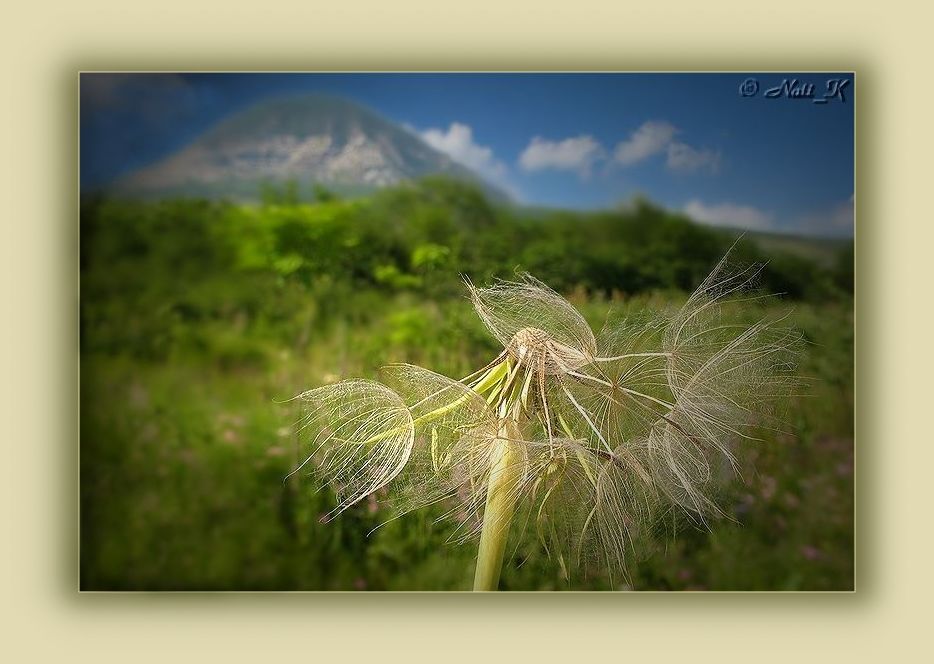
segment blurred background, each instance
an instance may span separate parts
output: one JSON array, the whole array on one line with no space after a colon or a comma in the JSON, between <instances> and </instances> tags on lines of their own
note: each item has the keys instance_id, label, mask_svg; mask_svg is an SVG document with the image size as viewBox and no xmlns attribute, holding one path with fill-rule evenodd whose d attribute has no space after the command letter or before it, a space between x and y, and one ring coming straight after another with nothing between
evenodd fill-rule
<instances>
[{"instance_id":1,"label":"blurred background","mask_svg":"<svg viewBox=\"0 0 934 664\"><path fill-rule=\"evenodd\" d=\"M392 362L415 363L456 378L486 364L499 350L465 299L462 274L479 285L524 269L564 294L598 330L608 316L678 308L733 243L740 262L766 262L761 288L777 297L750 306L749 317L787 313L807 342L799 367L810 387L782 403L786 426L740 451L741 476L725 484L719 502L730 516L700 530L684 517L670 514L625 581L595 574L564 580L533 537L519 543L504 565L502 589L771 590L844 590L853 588L853 81L848 75L759 75L754 96L745 75L83 74L81 80L80 341L81 363L81 587L85 590L469 590L476 547L446 545L451 527L433 522L444 508L416 513L367 533L393 515L371 499L325 525L320 518L335 505L329 488L287 473L301 460L292 424L299 417L289 396L348 377L376 377L379 367ZM765 95L767 89L812 85L819 99L829 80L844 81L845 101Z\"/></svg>"}]
</instances>

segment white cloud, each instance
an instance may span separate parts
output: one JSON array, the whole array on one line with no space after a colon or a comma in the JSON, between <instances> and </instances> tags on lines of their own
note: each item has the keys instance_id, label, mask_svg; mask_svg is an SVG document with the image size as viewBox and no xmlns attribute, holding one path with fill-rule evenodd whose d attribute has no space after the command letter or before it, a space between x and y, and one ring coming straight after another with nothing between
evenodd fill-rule
<instances>
[{"instance_id":1,"label":"white cloud","mask_svg":"<svg viewBox=\"0 0 934 664\"><path fill-rule=\"evenodd\" d=\"M474 143L472 127L458 122L453 122L446 131L442 129L432 128L419 132L421 137L432 147L446 154L456 161L491 179L501 178L505 175L507 170L505 164L496 159L491 148Z\"/></svg>"},{"instance_id":2,"label":"white cloud","mask_svg":"<svg viewBox=\"0 0 934 664\"><path fill-rule=\"evenodd\" d=\"M750 230L770 230L773 226L774 218L772 214L760 210L754 207L727 202L714 205L707 205L696 199L689 201L682 210L690 217L699 222L710 225L749 229Z\"/></svg>"},{"instance_id":3,"label":"white cloud","mask_svg":"<svg viewBox=\"0 0 934 664\"><path fill-rule=\"evenodd\" d=\"M630 166L663 152L667 153L666 165L670 171L688 173L703 172L718 173L720 162L720 152L704 148L696 148L686 143L673 140L679 131L674 125L663 121L647 121L632 133L628 139L617 144L614 154L615 161L624 166Z\"/></svg>"},{"instance_id":4,"label":"white cloud","mask_svg":"<svg viewBox=\"0 0 934 664\"><path fill-rule=\"evenodd\" d=\"M672 125L666 122L648 121L641 125L637 130L633 132L628 140L620 142L615 148L615 159L619 163L628 167L664 150L671 142L678 130Z\"/></svg>"},{"instance_id":5,"label":"white cloud","mask_svg":"<svg viewBox=\"0 0 934 664\"><path fill-rule=\"evenodd\" d=\"M523 170L530 171L549 169L576 171L582 175L587 175L594 161L602 155L603 151L602 147L590 135L583 135L558 141L551 141L535 136L519 157L519 164Z\"/></svg>"},{"instance_id":6,"label":"white cloud","mask_svg":"<svg viewBox=\"0 0 934 664\"><path fill-rule=\"evenodd\" d=\"M684 143L673 142L668 145L667 154L667 165L670 170L691 173L701 171L715 173L719 172L720 158L720 152L707 149L696 149Z\"/></svg>"},{"instance_id":7,"label":"white cloud","mask_svg":"<svg viewBox=\"0 0 934 664\"><path fill-rule=\"evenodd\" d=\"M633 132L628 139L618 143L613 151L612 162L624 166L631 166L658 154L667 154L666 164L668 169L674 172L691 173L703 172L716 173L719 169L721 156L719 151L705 148L696 148L683 142L675 141L675 136L680 132L678 128L666 121L646 121ZM557 141L553 141L535 136L519 157L519 166L526 171L549 169L575 171L586 177L595 162L606 158L607 152L602 145L588 134Z\"/></svg>"}]
</instances>

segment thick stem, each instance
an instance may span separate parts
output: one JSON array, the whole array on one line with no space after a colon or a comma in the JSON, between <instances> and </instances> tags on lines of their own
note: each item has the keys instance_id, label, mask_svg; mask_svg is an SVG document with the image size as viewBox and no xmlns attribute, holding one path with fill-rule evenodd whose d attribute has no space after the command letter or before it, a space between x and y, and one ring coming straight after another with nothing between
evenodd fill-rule
<instances>
[{"instance_id":1,"label":"thick stem","mask_svg":"<svg viewBox=\"0 0 934 664\"><path fill-rule=\"evenodd\" d=\"M522 472L521 453L515 442L518 438L517 426L511 422L504 425L497 442L497 447L494 453L495 457L489 480L476 568L474 586L474 591L493 591L497 590L511 522L516 508L517 491Z\"/></svg>"}]
</instances>

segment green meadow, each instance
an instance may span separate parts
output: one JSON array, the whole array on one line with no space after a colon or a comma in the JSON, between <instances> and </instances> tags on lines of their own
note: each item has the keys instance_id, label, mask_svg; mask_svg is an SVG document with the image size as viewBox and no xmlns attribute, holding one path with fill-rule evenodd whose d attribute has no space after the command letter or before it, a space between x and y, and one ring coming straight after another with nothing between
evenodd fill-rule
<instances>
[{"instance_id":1,"label":"green meadow","mask_svg":"<svg viewBox=\"0 0 934 664\"><path fill-rule=\"evenodd\" d=\"M639 545L626 579L595 573L563 576L534 536L517 537L507 553L500 587L510 590L842 590L853 589L853 243L764 238L705 228L643 200L604 212L526 211L492 204L474 187L434 178L349 200L319 188L313 200L301 200L294 187L265 187L261 204L237 204L185 199L147 203L86 196L81 209L81 291L80 552L81 588L87 590L470 590L476 547L448 544L454 526L436 520L444 505L398 518L374 500L364 501L327 524L321 519L336 503L331 490L300 474L284 479L301 458L294 423L299 415L290 396L347 377L377 377L380 366L396 362L416 363L457 379L484 365L500 351L466 300L463 276L478 284L526 270L562 293L599 329L608 316L677 308L731 246L738 262L766 262L760 288L777 296L748 306L742 316L783 315L806 339L798 369L807 387L784 400L781 431L763 428L760 441L738 443L739 473L724 478L718 501L730 517L700 527L685 514L659 514L654 538Z\"/></svg>"}]
</instances>

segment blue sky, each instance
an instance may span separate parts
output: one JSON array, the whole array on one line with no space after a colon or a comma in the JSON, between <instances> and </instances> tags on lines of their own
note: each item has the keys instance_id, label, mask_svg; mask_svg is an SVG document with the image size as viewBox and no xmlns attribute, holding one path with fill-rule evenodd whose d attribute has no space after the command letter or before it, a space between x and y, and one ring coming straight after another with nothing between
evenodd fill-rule
<instances>
[{"instance_id":1,"label":"blue sky","mask_svg":"<svg viewBox=\"0 0 934 664\"><path fill-rule=\"evenodd\" d=\"M571 208L607 208L641 195L667 207L684 211L700 222L783 232L844 236L853 234L854 85L850 74L305 74L83 75L81 89L81 185L92 188L176 151L228 114L269 97L306 91L331 92L357 101L422 135L428 142L510 192L522 203ZM813 85L813 98L823 97L830 79L846 80L841 95L821 104L808 97L766 96L766 91L787 81ZM742 96L741 85L750 77L759 83L754 95Z\"/></svg>"}]
</instances>

